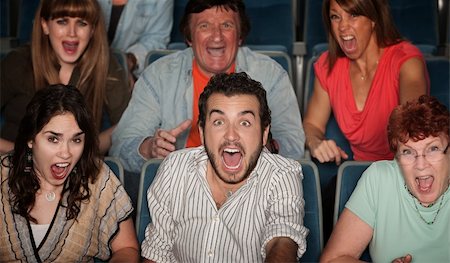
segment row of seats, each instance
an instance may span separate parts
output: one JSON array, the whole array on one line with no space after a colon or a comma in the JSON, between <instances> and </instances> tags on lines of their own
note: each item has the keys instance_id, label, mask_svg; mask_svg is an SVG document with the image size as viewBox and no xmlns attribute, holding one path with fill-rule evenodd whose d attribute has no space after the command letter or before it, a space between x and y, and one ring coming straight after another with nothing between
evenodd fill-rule
<instances>
[{"instance_id":1,"label":"row of seats","mask_svg":"<svg viewBox=\"0 0 450 263\"><path fill-rule=\"evenodd\" d=\"M302 167L303 177L303 193L305 201L305 209L304 224L310 231L307 237L307 249L301 260L303 262L318 262L321 253L324 245L323 234L322 202L320 181L319 176L319 171L315 163L309 160L300 160ZM151 216L148 209L147 195L147 191L156 176L158 169L162 161L161 159L150 159L143 167L140 176L136 221L135 227L139 243L142 243L145 237L145 230L147 226L151 221ZM352 193L360 177L371 162L346 161L339 167L337 179L335 208L334 215L334 222L336 222L339 215L344 208L346 202ZM111 168L123 183L124 172L123 167L119 159L112 157L106 157L105 161ZM360 259L367 260L371 260L367 250Z\"/></svg>"},{"instance_id":2,"label":"row of seats","mask_svg":"<svg viewBox=\"0 0 450 263\"><path fill-rule=\"evenodd\" d=\"M323 0L244 0L246 5L248 15L251 21L252 28L245 43L255 49L285 52L290 58L296 60L290 65L294 69L295 77L294 84L300 102L302 102L303 94L302 90L306 64L309 59L326 49L327 35L324 29L321 12ZM427 54L444 54L445 47L449 46L450 35L449 2L436 0L389 0L390 5L394 20L403 36L410 40ZM1 37L15 37L17 44L24 44L30 40L34 13L40 0L0 0L2 16ZM167 49L178 49L185 47L184 38L178 28L187 0L174 0L173 25L170 43ZM7 45L2 44L2 49Z\"/></svg>"},{"instance_id":3,"label":"row of seats","mask_svg":"<svg viewBox=\"0 0 450 263\"><path fill-rule=\"evenodd\" d=\"M257 45L279 46L276 50L282 50L291 55L298 53L295 46L298 41L304 42L306 47L306 54L310 57L318 54L313 52L315 46L327 42L327 36L323 27L321 11L323 0L245 0L247 11L252 23L252 29L247 39L248 44ZM388 0L394 20L403 36L432 53L437 52L442 45L448 44L450 38L448 21L449 5L448 1L430 0ZM0 0L1 18L0 37L7 37L13 36L19 39L20 44L28 42L30 38L34 14L40 0ZM178 28L187 0L174 0L174 24L171 34L171 43L184 42L184 38Z\"/></svg>"}]
</instances>

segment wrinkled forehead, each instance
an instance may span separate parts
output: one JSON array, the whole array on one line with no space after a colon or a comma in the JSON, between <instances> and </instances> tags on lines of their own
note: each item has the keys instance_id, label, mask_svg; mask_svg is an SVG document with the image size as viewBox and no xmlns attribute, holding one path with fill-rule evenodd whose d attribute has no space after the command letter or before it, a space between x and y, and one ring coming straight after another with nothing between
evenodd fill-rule
<instances>
[{"instance_id":1,"label":"wrinkled forehead","mask_svg":"<svg viewBox=\"0 0 450 263\"><path fill-rule=\"evenodd\" d=\"M258 117L260 113L260 107L258 99L255 95L245 94L230 94L218 93L214 93L207 99L207 114L209 115L213 112L220 112L225 115L229 114L233 115L241 115L245 113L250 113Z\"/></svg>"}]
</instances>

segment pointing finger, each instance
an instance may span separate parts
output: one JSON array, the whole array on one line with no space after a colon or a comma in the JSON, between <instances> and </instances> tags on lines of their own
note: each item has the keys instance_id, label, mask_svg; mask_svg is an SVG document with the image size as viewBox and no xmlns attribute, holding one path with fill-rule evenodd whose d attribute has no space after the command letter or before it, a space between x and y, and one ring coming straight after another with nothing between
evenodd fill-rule
<instances>
[{"instance_id":1,"label":"pointing finger","mask_svg":"<svg viewBox=\"0 0 450 263\"><path fill-rule=\"evenodd\" d=\"M188 119L184 121L176 127L169 132L175 137L179 137L177 136L182 133L184 131L191 126L192 120Z\"/></svg>"}]
</instances>

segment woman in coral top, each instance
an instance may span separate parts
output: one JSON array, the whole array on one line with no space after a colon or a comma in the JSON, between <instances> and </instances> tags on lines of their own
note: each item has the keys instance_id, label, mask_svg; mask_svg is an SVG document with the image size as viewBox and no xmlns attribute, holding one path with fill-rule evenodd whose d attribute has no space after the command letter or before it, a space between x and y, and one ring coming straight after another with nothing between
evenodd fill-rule
<instances>
[{"instance_id":1,"label":"woman in coral top","mask_svg":"<svg viewBox=\"0 0 450 263\"><path fill-rule=\"evenodd\" d=\"M309 149L312 156L322 162L335 162L339 165L343 159L347 159L349 153L344 152L333 139L325 137L325 127L332 111L341 130L349 142L354 155L354 160L362 160L373 161L393 158L393 154L389 149L386 129L389 116L394 107L399 104L427 93L429 84L426 67L422 54L415 46L403 40L394 25L386 0L324 0L323 9L324 21L329 33L329 50L321 55L314 66L316 76L313 93L310 99L303 124L306 136L306 145Z\"/></svg>"}]
</instances>

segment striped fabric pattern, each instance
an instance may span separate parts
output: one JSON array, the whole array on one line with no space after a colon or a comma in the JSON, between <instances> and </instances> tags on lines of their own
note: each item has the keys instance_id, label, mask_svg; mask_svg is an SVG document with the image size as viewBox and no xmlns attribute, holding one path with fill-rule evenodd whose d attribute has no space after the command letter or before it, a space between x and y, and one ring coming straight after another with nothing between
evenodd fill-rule
<instances>
[{"instance_id":1,"label":"striped fabric pattern","mask_svg":"<svg viewBox=\"0 0 450 263\"><path fill-rule=\"evenodd\" d=\"M1 231L0 236L0 262L83 262L92 261L94 256L106 261L110 255L109 241L118 230L118 225L130 215L133 209L131 201L120 182L105 163L95 184L89 184L91 195L89 202L83 202L77 220L66 220L66 208L67 192L63 197L57 209L49 229L40 246L36 247L32 236L29 222L21 216L12 213L9 203L9 190L7 177L8 169L1 165L1 193L0 212L5 215L0 218Z\"/></svg>"},{"instance_id":2,"label":"striped fabric pattern","mask_svg":"<svg viewBox=\"0 0 450 263\"><path fill-rule=\"evenodd\" d=\"M265 256L265 245L274 237L289 237L298 244L298 258L305 252L307 230L303 225L304 205L301 168L298 162L270 153L264 149L255 168L244 185L229 198L218 211L206 180L206 170L208 159L205 149L201 146L197 148L185 149L173 153L164 160L152 185L147 192L149 207L153 222L147 226L145 239L142 245L142 256L160 262L262 262Z\"/></svg>"}]
</instances>

